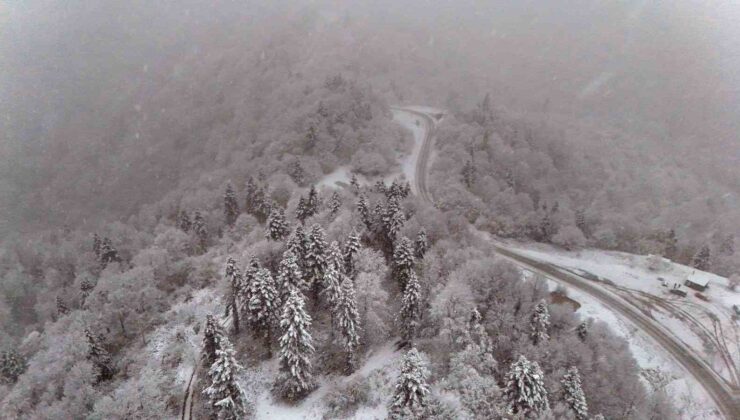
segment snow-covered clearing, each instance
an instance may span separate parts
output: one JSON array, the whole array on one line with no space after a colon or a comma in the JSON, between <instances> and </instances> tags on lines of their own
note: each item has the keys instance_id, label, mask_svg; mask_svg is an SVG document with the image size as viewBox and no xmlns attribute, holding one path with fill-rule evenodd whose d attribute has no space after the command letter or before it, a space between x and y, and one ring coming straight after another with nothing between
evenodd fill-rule
<instances>
[{"instance_id":1,"label":"snow-covered clearing","mask_svg":"<svg viewBox=\"0 0 740 420\"><path fill-rule=\"evenodd\" d=\"M254 368L248 370L242 378L242 384L248 394L259 396L254 403L254 418L268 420L319 419L327 412L325 396L334 389L341 389L354 380L360 378L366 378L375 373L380 373L391 382L402 353L396 350L394 342L390 341L384 345L369 352L365 361L356 372L349 376L334 375L317 378L318 387L302 401L295 405L289 405L275 400L271 393L270 388L278 374L278 368L277 357L265 362ZM357 419L382 419L386 417L386 401L378 401L375 405L362 407L351 417Z\"/></svg>"},{"instance_id":2,"label":"snow-covered clearing","mask_svg":"<svg viewBox=\"0 0 740 420\"><path fill-rule=\"evenodd\" d=\"M658 322L701 357L719 374L730 383L737 383L737 374L740 363L740 336L732 305L740 303L740 294L727 289L727 279L708 273L696 271L690 267L666 261L659 264L651 263L648 257L624 253L593 250L570 252L539 244L523 244L508 242L509 246L528 256L557 266L597 282L607 290L618 295ZM569 288L568 296L582 304L578 311L582 316L595 318L607 323L628 340L632 352L644 372L660 371L669 382L666 388L683 418L700 419L717 418L715 405L710 397L696 381L682 366L643 332L587 294ZM690 293L685 298L670 293L674 283L683 284L688 274L709 279L709 287L701 293L682 287Z\"/></svg>"}]
</instances>

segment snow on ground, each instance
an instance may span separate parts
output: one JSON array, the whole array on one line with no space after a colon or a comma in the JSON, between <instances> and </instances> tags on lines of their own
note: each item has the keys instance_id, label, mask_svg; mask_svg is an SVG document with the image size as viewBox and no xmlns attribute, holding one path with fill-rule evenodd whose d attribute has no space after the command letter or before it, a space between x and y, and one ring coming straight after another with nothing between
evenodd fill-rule
<instances>
[{"instance_id":1,"label":"snow on ground","mask_svg":"<svg viewBox=\"0 0 740 420\"><path fill-rule=\"evenodd\" d=\"M351 178L350 168L346 166L339 167L331 173L324 176L318 183L318 187L337 188L344 184L349 185ZM358 180L359 182L360 175L358 175Z\"/></svg>"},{"instance_id":2,"label":"snow on ground","mask_svg":"<svg viewBox=\"0 0 740 420\"><path fill-rule=\"evenodd\" d=\"M627 340L631 351L641 370L646 371L660 371L667 379L668 383L665 388L666 392L672 399L681 419L706 420L718 418L717 410L714 402L699 383L691 375L687 373L673 357L649 337L631 323L614 312L589 295L567 287L567 296L581 304L577 312L584 319L592 318L604 322L610 326L614 332ZM559 283L548 279L549 290L555 290ZM651 387L648 382L644 381L646 386Z\"/></svg>"},{"instance_id":3,"label":"snow on ground","mask_svg":"<svg viewBox=\"0 0 740 420\"><path fill-rule=\"evenodd\" d=\"M297 405L289 405L275 400L271 393L270 388L275 378L278 374L278 360L274 358L261 364L257 368L249 369L242 379L242 384L248 395L258 395L254 405L254 419L263 420L321 419L326 411L325 398L330 391L341 387L353 380L362 377L367 377L377 371L396 371L395 366L400 359L401 352L395 350L394 341L390 341L384 345L370 351L364 364L353 374L349 376L342 376L334 375L317 378L318 388ZM355 419L384 419L386 415L386 405L384 401L376 405L362 407L351 417Z\"/></svg>"},{"instance_id":4,"label":"snow on ground","mask_svg":"<svg viewBox=\"0 0 740 420\"><path fill-rule=\"evenodd\" d=\"M738 373L740 366L740 328L734 316L733 304L740 304L740 293L728 290L726 278L668 261L663 261L659 264L651 264L648 257L618 252L595 250L586 250L570 252L539 244L531 245L514 244L510 242L510 246L531 257L553 264L591 279L600 281L600 285L618 295L650 316L696 352L720 375L732 383L739 384ZM683 284L689 274L709 280L709 287L701 293L681 286L688 293L686 297L680 297L670 292L674 284Z\"/></svg>"}]
</instances>

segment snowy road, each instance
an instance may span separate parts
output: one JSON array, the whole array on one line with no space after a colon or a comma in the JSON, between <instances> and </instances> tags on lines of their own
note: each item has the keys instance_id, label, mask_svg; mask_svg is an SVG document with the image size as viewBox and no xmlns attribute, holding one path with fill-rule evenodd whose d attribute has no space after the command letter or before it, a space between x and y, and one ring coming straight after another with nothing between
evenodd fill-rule
<instances>
[{"instance_id":1,"label":"snowy road","mask_svg":"<svg viewBox=\"0 0 740 420\"><path fill-rule=\"evenodd\" d=\"M490 236L477 231L475 233L484 235L498 253L521 267L538 272L555 281L573 288L594 298L616 313L630 321L675 359L681 366L701 384L714 401L724 417L729 420L740 419L740 390L720 377L693 352L656 322L646 317L635 308L614 295L593 284L585 278L572 274L563 272L553 265L528 257L508 248ZM436 123L435 116L422 110L398 107L397 109L412 113L424 119L426 131L421 151L417 159L414 183L420 197L433 205L433 199L427 187L426 179Z\"/></svg>"}]
</instances>

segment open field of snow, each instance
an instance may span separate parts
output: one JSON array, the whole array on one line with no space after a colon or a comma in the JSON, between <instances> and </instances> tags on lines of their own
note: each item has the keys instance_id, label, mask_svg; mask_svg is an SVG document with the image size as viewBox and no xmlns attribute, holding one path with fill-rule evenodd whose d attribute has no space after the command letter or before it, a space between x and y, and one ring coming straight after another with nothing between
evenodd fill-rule
<instances>
[{"instance_id":1,"label":"open field of snow","mask_svg":"<svg viewBox=\"0 0 740 420\"><path fill-rule=\"evenodd\" d=\"M689 347L730 384L739 385L738 373L740 369L740 329L732 305L740 303L740 293L731 291L727 287L727 279L710 273L702 272L686 266L670 262L651 264L648 257L623 253L592 250L569 252L542 245L526 245L510 243L513 248L530 257L544 261L598 282L604 288L616 294L662 325ZM681 286L688 294L684 297L670 293L675 284L683 284L689 274L696 277L709 279L709 287L701 292Z\"/></svg>"}]
</instances>

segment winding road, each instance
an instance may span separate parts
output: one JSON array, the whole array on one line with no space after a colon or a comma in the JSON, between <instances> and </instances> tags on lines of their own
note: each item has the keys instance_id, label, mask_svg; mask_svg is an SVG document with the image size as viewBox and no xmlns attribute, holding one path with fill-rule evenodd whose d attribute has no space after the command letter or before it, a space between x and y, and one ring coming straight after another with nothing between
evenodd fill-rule
<instances>
[{"instance_id":1,"label":"winding road","mask_svg":"<svg viewBox=\"0 0 740 420\"><path fill-rule=\"evenodd\" d=\"M496 252L519 266L538 273L561 284L566 285L591 296L616 313L629 320L669 354L690 374L700 383L713 400L726 420L740 420L740 390L715 373L703 360L665 328L642 313L635 307L617 296L603 289L586 278L562 271L554 265L530 258L509 248L489 234L476 230L471 226L473 233L489 242ZM410 113L422 119L426 131L423 137L423 144L415 166L415 174L414 185L420 196L426 202L434 204L433 198L427 186L428 167L437 123L441 118L441 114L432 114L423 112L418 109L396 107L396 109Z\"/></svg>"}]
</instances>

